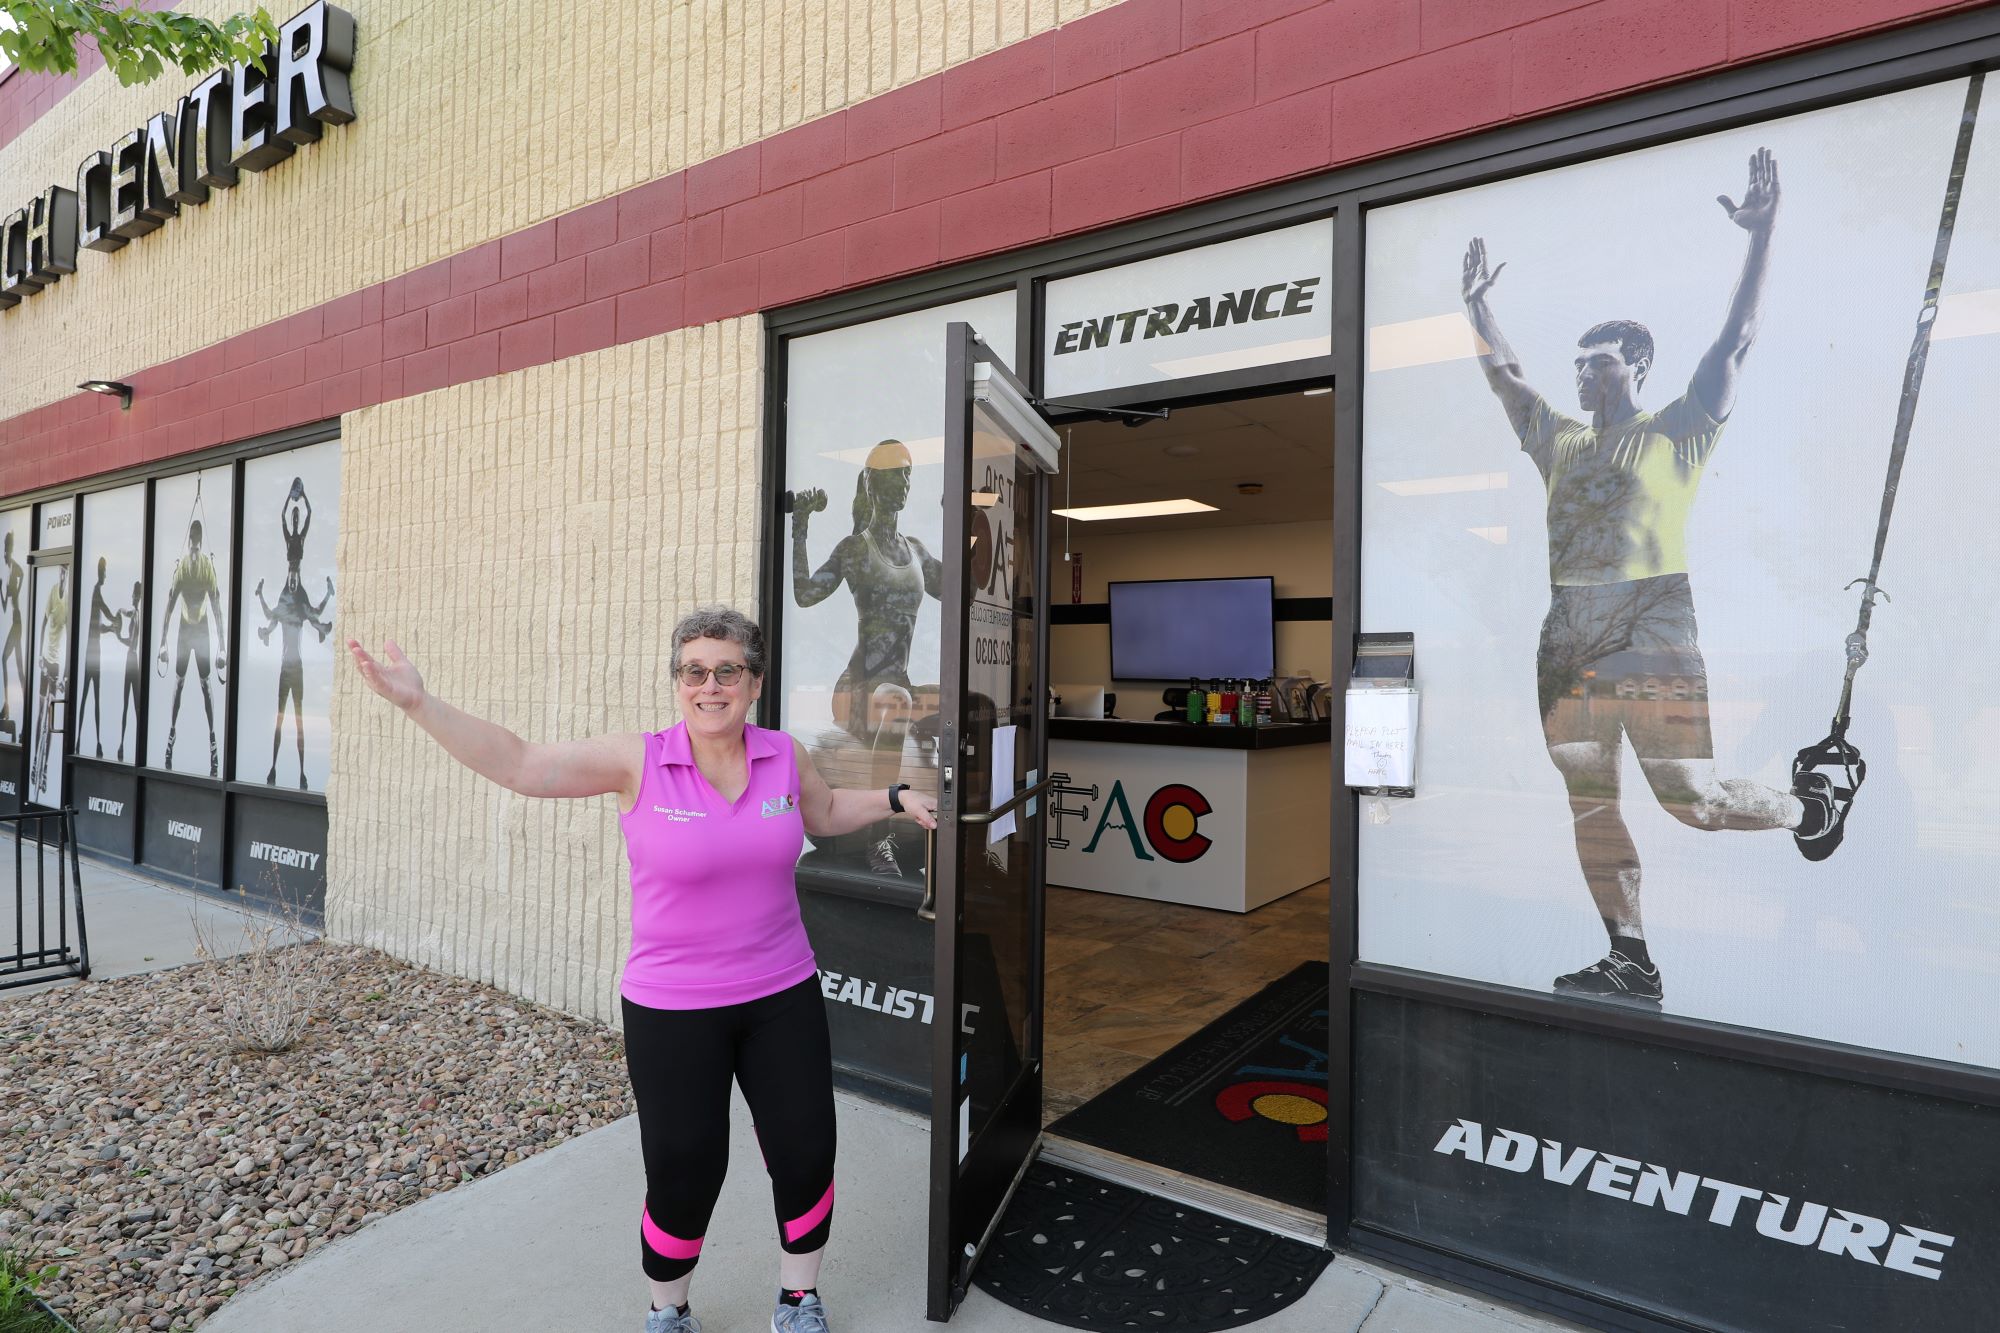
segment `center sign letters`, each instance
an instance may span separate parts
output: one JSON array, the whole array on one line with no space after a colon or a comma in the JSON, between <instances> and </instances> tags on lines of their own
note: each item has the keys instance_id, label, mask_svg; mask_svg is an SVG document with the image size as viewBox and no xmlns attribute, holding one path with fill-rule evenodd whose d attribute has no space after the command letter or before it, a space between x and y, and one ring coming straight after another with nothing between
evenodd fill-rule
<instances>
[{"instance_id":1,"label":"center sign letters","mask_svg":"<svg viewBox=\"0 0 2000 1333\"><path fill-rule=\"evenodd\" d=\"M182 206L207 203L212 189L234 188L243 170L262 172L291 156L297 146L318 141L324 127L355 120L349 77L356 47L353 16L321 0L282 24L278 42L266 50L262 70L244 63L212 72L181 99L174 113L160 112L104 150L92 151L78 166L74 190L55 184L0 221L0 309L6 309L75 272L79 247L111 253L176 216Z\"/></svg>"}]
</instances>

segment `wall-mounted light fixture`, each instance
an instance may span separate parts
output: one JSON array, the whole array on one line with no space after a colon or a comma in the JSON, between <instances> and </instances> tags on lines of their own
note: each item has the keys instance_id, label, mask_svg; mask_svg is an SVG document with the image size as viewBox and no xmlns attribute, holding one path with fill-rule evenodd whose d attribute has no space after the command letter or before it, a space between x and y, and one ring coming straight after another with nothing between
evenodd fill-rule
<instances>
[{"instance_id":1,"label":"wall-mounted light fixture","mask_svg":"<svg viewBox=\"0 0 2000 1333\"><path fill-rule=\"evenodd\" d=\"M121 382L101 380L88 380L81 383L76 387L87 391L108 396L118 396L121 400L121 410L130 410L134 390L131 385Z\"/></svg>"}]
</instances>

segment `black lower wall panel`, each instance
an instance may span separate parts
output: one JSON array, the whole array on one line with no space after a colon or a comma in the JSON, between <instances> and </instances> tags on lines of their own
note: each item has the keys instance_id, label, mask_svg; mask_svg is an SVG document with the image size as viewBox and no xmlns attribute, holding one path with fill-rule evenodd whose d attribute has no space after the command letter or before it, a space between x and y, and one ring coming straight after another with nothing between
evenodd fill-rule
<instances>
[{"instance_id":1,"label":"black lower wall panel","mask_svg":"<svg viewBox=\"0 0 2000 1333\"><path fill-rule=\"evenodd\" d=\"M1657 1315L1723 1331L1843 1330L1847 1333L2000 1328L2000 1111L1974 1105L1394 996L1356 995L1355 1102L1355 1220L1365 1226Z\"/></svg>"}]
</instances>

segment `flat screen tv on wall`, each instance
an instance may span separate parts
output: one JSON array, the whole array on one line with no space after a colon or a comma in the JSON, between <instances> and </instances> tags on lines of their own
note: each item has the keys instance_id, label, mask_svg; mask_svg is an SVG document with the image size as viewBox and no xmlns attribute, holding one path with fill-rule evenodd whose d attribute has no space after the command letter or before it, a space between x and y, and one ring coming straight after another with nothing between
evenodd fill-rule
<instances>
[{"instance_id":1,"label":"flat screen tv on wall","mask_svg":"<svg viewBox=\"0 0 2000 1333\"><path fill-rule=\"evenodd\" d=\"M1189 678L1267 678L1275 676L1274 579L1265 577L1113 582L1107 584L1111 633L1111 674L1114 679L1184 681Z\"/></svg>"}]
</instances>

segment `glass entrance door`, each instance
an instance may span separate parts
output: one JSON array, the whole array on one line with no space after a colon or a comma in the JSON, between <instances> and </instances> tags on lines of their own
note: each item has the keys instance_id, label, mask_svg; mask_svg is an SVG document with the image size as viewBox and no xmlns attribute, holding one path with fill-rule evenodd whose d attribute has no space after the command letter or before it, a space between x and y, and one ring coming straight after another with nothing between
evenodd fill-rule
<instances>
[{"instance_id":1,"label":"glass entrance door","mask_svg":"<svg viewBox=\"0 0 2000 1333\"><path fill-rule=\"evenodd\" d=\"M947 327L939 824L930 864L935 910L937 1020L933 1029L932 1177L927 1315L945 1321L962 1299L986 1239L1039 1145L1042 1074L1042 946L1047 768L1046 697L1048 479L1057 466L1059 441L1002 360L962 322Z\"/></svg>"}]
</instances>

